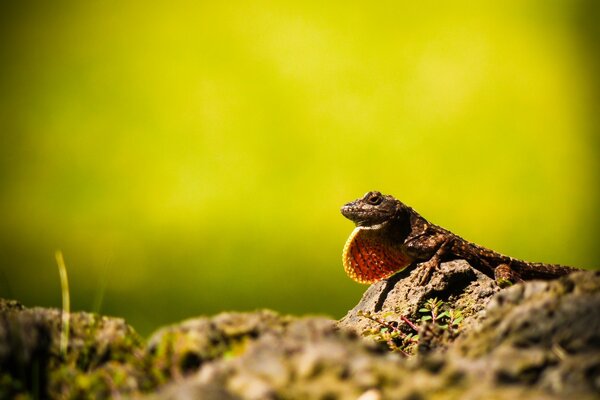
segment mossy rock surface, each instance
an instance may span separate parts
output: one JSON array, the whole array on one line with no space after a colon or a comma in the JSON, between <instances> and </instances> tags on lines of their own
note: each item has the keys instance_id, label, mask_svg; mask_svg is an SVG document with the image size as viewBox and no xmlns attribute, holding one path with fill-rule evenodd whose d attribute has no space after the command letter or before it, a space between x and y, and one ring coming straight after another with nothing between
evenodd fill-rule
<instances>
[{"instance_id":1,"label":"mossy rock surface","mask_svg":"<svg viewBox=\"0 0 600 400\"><path fill-rule=\"evenodd\" d=\"M143 375L144 351L144 341L123 319L106 317L90 313L70 313L69 324L68 346L64 352L60 349L62 316L60 310L41 308L26 308L14 301L0 300L0 398L9 398L21 394L29 394L33 397L73 398L85 393L95 392L100 396L115 393L130 393L138 391L147 381Z\"/></svg>"},{"instance_id":2,"label":"mossy rock surface","mask_svg":"<svg viewBox=\"0 0 600 400\"><path fill-rule=\"evenodd\" d=\"M224 313L211 317L199 317L161 328L146 341L121 319L86 313L71 313L67 352L61 351L61 311L56 309L26 308L14 301L0 300L0 398L101 398L105 397L235 399L497 399L522 399L599 398L600 391L600 273L580 272L553 281L524 283L500 290L486 277L475 272L463 260L444 264L428 285L417 288L410 279L410 272L370 287L359 304L341 322L316 316L296 317L265 310L246 313ZM419 325L422 345L415 356L407 357L361 335L365 330L377 328L377 323L360 316L360 312L386 312L407 318ZM430 297L442 298L449 307L464 310L465 320L451 337L434 324L418 323L419 308Z\"/></svg>"}]
</instances>

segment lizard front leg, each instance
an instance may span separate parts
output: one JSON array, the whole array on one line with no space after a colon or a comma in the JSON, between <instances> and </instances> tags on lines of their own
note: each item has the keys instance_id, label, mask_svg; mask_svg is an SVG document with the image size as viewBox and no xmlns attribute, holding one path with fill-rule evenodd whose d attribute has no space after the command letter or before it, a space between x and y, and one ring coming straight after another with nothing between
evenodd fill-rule
<instances>
[{"instance_id":1,"label":"lizard front leg","mask_svg":"<svg viewBox=\"0 0 600 400\"><path fill-rule=\"evenodd\" d=\"M407 252L414 255L416 259L426 259L418 265L418 272L414 279L416 280L417 284L421 286L426 284L429 280L433 271L438 268L443 257L452 246L454 238L448 236L440 233L435 235L422 235L406 242L404 246Z\"/></svg>"},{"instance_id":2,"label":"lizard front leg","mask_svg":"<svg viewBox=\"0 0 600 400\"><path fill-rule=\"evenodd\" d=\"M419 264L419 271L416 277L418 285L422 286L428 283L429 279L431 278L432 272L438 268L441 262L442 258L450 247L451 245L452 239L448 239L442 243L442 244L436 251L430 259Z\"/></svg>"}]
</instances>

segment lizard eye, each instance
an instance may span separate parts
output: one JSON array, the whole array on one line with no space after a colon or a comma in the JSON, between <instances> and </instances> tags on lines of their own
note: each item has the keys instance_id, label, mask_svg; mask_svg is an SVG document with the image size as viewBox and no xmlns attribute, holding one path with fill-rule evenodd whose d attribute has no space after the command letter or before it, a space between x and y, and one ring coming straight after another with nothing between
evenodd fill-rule
<instances>
[{"instance_id":1,"label":"lizard eye","mask_svg":"<svg viewBox=\"0 0 600 400\"><path fill-rule=\"evenodd\" d=\"M383 202L383 197L378 193L373 193L367 198L367 202L371 205L375 205L374 206L381 204L382 200Z\"/></svg>"}]
</instances>

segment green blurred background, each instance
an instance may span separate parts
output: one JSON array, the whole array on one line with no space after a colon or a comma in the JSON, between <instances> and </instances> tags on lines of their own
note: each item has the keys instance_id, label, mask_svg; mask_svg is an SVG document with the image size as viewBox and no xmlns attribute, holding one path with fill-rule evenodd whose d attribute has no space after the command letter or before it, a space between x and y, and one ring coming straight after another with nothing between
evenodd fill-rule
<instances>
[{"instance_id":1,"label":"green blurred background","mask_svg":"<svg viewBox=\"0 0 600 400\"><path fill-rule=\"evenodd\" d=\"M0 296L18 299L27 305L60 306L60 286L53 252L63 250L69 274L73 308L124 317L145 335L162 324L201 314L266 307L290 313L324 313L338 318L354 305L365 288L344 276L340 251L353 226L339 214L339 206L374 189L395 195L429 219L473 241L519 258L597 268L600 100L598 10L594 1L514 1L480 3L466 2L381 2L175 1L159 3L141 1L17 2L0 5Z\"/></svg>"}]
</instances>

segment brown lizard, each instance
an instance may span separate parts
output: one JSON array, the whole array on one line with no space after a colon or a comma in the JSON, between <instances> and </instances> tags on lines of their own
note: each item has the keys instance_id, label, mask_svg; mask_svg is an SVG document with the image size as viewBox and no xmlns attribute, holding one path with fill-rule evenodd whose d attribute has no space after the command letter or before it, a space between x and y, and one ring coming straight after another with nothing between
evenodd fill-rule
<instances>
[{"instance_id":1,"label":"brown lizard","mask_svg":"<svg viewBox=\"0 0 600 400\"><path fill-rule=\"evenodd\" d=\"M465 259L474 267L489 276L494 278L499 285L504 286L523 280L538 279L550 279L573 272L575 268L552 264L527 262L504 255L467 241L447 230L429 222L410 207L391 196L373 190L361 198L346 204L341 209L341 213L357 225L345 244L343 252L343 262L346 273L354 280L361 283L373 283L389 277L415 263L420 262L417 278L419 284L426 284L433 270L437 268L442 260Z\"/></svg>"}]
</instances>

